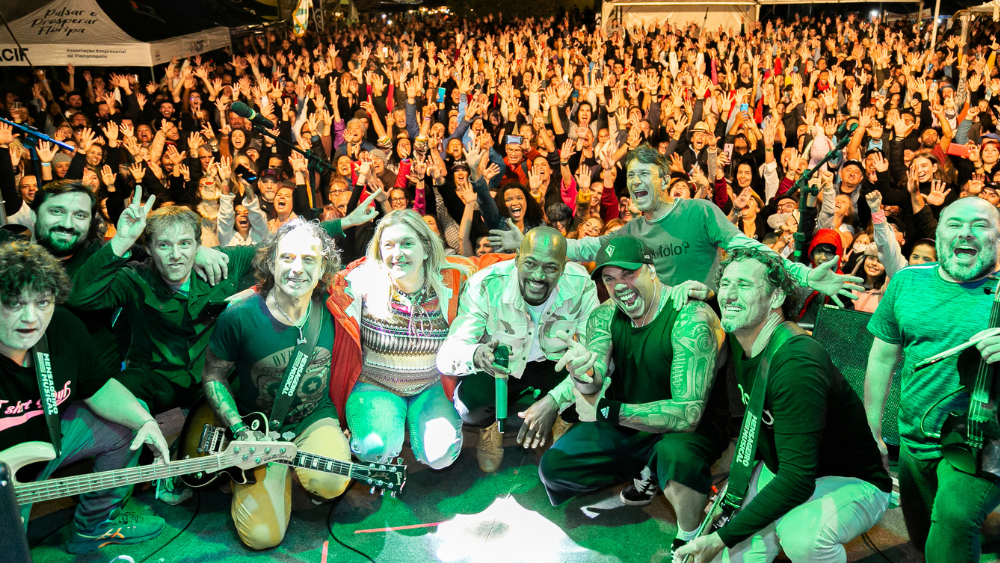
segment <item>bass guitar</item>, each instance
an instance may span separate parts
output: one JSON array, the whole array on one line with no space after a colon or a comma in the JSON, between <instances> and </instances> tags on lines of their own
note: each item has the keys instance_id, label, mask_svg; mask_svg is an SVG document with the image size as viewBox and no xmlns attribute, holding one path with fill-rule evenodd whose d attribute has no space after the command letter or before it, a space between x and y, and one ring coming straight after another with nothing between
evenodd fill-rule
<instances>
[{"instance_id":1,"label":"bass guitar","mask_svg":"<svg viewBox=\"0 0 1000 563\"><path fill-rule=\"evenodd\" d=\"M370 485L372 494L377 489L383 494L388 490L393 497L406 483L406 467L400 458L396 464L356 463L297 450L294 456L275 461L282 464L349 477ZM224 428L207 401L203 398L198 400L189 413L180 437L178 457L184 459L190 458L195 459L226 449L235 437L228 429ZM191 488L196 489L219 483L220 479L228 478L239 484L254 483L253 472L240 468L210 468L182 476L181 480ZM267 417L260 413L252 413L242 417L243 424L260 439L269 436Z\"/></svg>"},{"instance_id":2,"label":"bass guitar","mask_svg":"<svg viewBox=\"0 0 1000 563\"><path fill-rule=\"evenodd\" d=\"M943 457L957 469L968 474L995 477L1000 477L1000 426L997 419L998 382L995 376L996 368L985 362L976 347L970 347L958 357L960 388L945 397L926 412L923 418L927 418L938 404L960 393L969 394L969 407L964 411L953 411L945 418L940 435ZM989 323L989 328L1000 327L1000 282L995 288L985 287L984 292L994 294Z\"/></svg>"},{"instance_id":3,"label":"bass guitar","mask_svg":"<svg viewBox=\"0 0 1000 563\"><path fill-rule=\"evenodd\" d=\"M292 443L266 440L257 442L232 441L216 454L195 459L172 461L167 465L159 463L77 476L24 483L14 483L14 493L17 505L41 502L58 498L198 472L217 471L232 467L248 470L270 462L290 461L296 457L298 448ZM32 463L54 460L57 454L51 444L34 441L14 446L0 453L0 461L9 465L12 476L21 468Z\"/></svg>"}]
</instances>

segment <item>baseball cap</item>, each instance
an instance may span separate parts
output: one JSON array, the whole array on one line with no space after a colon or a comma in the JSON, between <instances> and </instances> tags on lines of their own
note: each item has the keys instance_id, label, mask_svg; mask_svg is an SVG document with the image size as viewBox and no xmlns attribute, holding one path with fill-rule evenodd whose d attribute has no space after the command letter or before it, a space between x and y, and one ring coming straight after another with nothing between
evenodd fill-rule
<instances>
[{"instance_id":1,"label":"baseball cap","mask_svg":"<svg viewBox=\"0 0 1000 563\"><path fill-rule=\"evenodd\" d=\"M381 159L384 164L388 161L388 157L385 152L380 149L375 149L369 153L375 158Z\"/></svg>"},{"instance_id":2,"label":"baseball cap","mask_svg":"<svg viewBox=\"0 0 1000 563\"><path fill-rule=\"evenodd\" d=\"M266 178L272 181L277 182L281 182L281 174L278 170L273 168L269 168L260 175L260 179L262 180Z\"/></svg>"},{"instance_id":3,"label":"baseball cap","mask_svg":"<svg viewBox=\"0 0 1000 563\"><path fill-rule=\"evenodd\" d=\"M996 144L1000 144L1000 137L996 134L992 133L988 133L980 136L980 141L981 145L985 145L988 141Z\"/></svg>"},{"instance_id":4,"label":"baseball cap","mask_svg":"<svg viewBox=\"0 0 1000 563\"><path fill-rule=\"evenodd\" d=\"M451 167L451 171L456 172L454 171L463 170L469 173L470 167L465 159L459 159L454 162Z\"/></svg>"},{"instance_id":5,"label":"baseball cap","mask_svg":"<svg viewBox=\"0 0 1000 563\"><path fill-rule=\"evenodd\" d=\"M863 164L859 161L854 159L850 159L845 162L842 166L842 170L843 169L849 166L857 166L863 173L865 169Z\"/></svg>"},{"instance_id":6,"label":"baseball cap","mask_svg":"<svg viewBox=\"0 0 1000 563\"><path fill-rule=\"evenodd\" d=\"M594 270L591 277L596 281L604 266L615 266L626 269L632 270L640 268L644 264L653 264L653 254L646 244L639 238L629 235L620 235L612 238L599 249L596 259Z\"/></svg>"}]
</instances>

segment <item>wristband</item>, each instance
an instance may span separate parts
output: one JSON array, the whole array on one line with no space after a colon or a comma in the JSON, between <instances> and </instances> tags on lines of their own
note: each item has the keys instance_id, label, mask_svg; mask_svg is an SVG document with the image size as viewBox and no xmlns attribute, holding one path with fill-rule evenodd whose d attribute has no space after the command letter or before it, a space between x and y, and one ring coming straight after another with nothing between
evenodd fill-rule
<instances>
[{"instance_id":1,"label":"wristband","mask_svg":"<svg viewBox=\"0 0 1000 563\"><path fill-rule=\"evenodd\" d=\"M603 422L607 422L614 425L619 425L619 417L622 406L622 402L603 398L597 402L597 413L596 415L597 421Z\"/></svg>"},{"instance_id":2,"label":"wristband","mask_svg":"<svg viewBox=\"0 0 1000 563\"><path fill-rule=\"evenodd\" d=\"M235 435L240 432L246 429L246 425L241 421L229 427L229 429L233 435Z\"/></svg>"},{"instance_id":3,"label":"wristband","mask_svg":"<svg viewBox=\"0 0 1000 563\"><path fill-rule=\"evenodd\" d=\"M880 209L878 212L872 213L872 220L873 224L880 224L885 222L886 220L884 209Z\"/></svg>"},{"instance_id":4,"label":"wristband","mask_svg":"<svg viewBox=\"0 0 1000 563\"><path fill-rule=\"evenodd\" d=\"M51 165L51 163L49 162L42 162L41 165L43 167L50 167Z\"/></svg>"}]
</instances>

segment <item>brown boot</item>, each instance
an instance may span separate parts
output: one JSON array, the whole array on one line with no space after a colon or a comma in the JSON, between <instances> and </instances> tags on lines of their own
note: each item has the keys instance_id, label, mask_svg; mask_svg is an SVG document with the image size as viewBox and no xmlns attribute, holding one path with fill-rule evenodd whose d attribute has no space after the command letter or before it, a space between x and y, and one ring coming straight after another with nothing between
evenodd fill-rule
<instances>
[{"instance_id":1,"label":"brown boot","mask_svg":"<svg viewBox=\"0 0 1000 563\"><path fill-rule=\"evenodd\" d=\"M503 443L503 438L498 429L498 425L495 421L491 426L480 430L480 439L476 455L479 467L484 473L492 473L498 470L502 462L504 456Z\"/></svg>"},{"instance_id":2,"label":"brown boot","mask_svg":"<svg viewBox=\"0 0 1000 563\"><path fill-rule=\"evenodd\" d=\"M560 415L555 420L552 427L552 442L553 444L574 426L573 424L565 421Z\"/></svg>"}]
</instances>

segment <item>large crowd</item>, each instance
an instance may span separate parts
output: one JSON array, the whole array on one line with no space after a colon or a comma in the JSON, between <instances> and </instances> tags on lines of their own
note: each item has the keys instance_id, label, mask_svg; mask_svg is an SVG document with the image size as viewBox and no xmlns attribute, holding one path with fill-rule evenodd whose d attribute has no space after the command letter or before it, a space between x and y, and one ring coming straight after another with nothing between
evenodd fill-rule
<instances>
[{"instance_id":1,"label":"large crowd","mask_svg":"<svg viewBox=\"0 0 1000 563\"><path fill-rule=\"evenodd\" d=\"M48 465L40 479L74 456L104 455L106 469L136 463L144 440L165 459L172 455L150 416L206 398L223 426L250 440L240 415L268 411L301 449L339 459L383 460L398 456L408 432L415 459L437 470L451 464L462 450L462 425L481 429L476 459L485 473L503 464L493 379L508 378L511 397L533 387L541 398L523 415L518 439L526 448L549 445L538 470L553 504L624 480L623 502L643 505L661 490L677 513L679 532L672 549L708 562L725 547L735 559L772 560L782 548L793 561L844 560L843 545L875 524L887 508L892 488L881 435L883 407L892 370L905 351L898 484L911 541L934 562L979 557L979 525L1000 500L993 474L967 475L943 461L937 430L950 412L963 407L953 358L917 374L914 364L988 329L992 300L981 289L996 268L1000 199L998 24L974 19L964 41L957 25L939 35L934 48L921 25L837 15L747 22L739 28L703 29L691 22L595 25L571 14L526 19L413 16L368 20L318 34L259 33L228 50L171 62L145 84L127 69L18 70L0 98L0 117L31 126L74 150L40 141L32 155L30 136L0 122L0 186L11 242L0 247L0 292L4 310L0 399L32 394L35 375L28 352L45 332L52 357L63 356L54 377L87 406L63 407L63 427L115 443L111 451L72 450ZM742 510L714 534L696 538L715 462L738 435L721 382L732 362L749 414L758 362L767 387L756 471L747 472ZM286 532L292 471L258 467L256 484L233 485L233 516L242 542L256 550L276 546ZM812 328L825 305L871 313L872 346L864 398L851 391L821 345L787 325ZM124 523L121 486L82 499L70 551L96 550L107 528ZM347 487L347 478L297 467L297 480L317 499L335 498ZM44 417L0 423L0 449L24 441L9 430L27 424L45 441ZM831 499L848 516L827 535L816 530ZM124 542L154 538L164 523L147 517ZM160 499L182 503L190 492L166 479L157 486ZM981 492L969 507L934 494L939 489ZM307 359L283 402L295 353ZM985 361L996 361L993 336L977 347ZM247 105L258 117L238 116L233 105ZM93 412L115 424L98 428ZM806 184L798 179L824 161Z\"/></svg>"}]
</instances>

